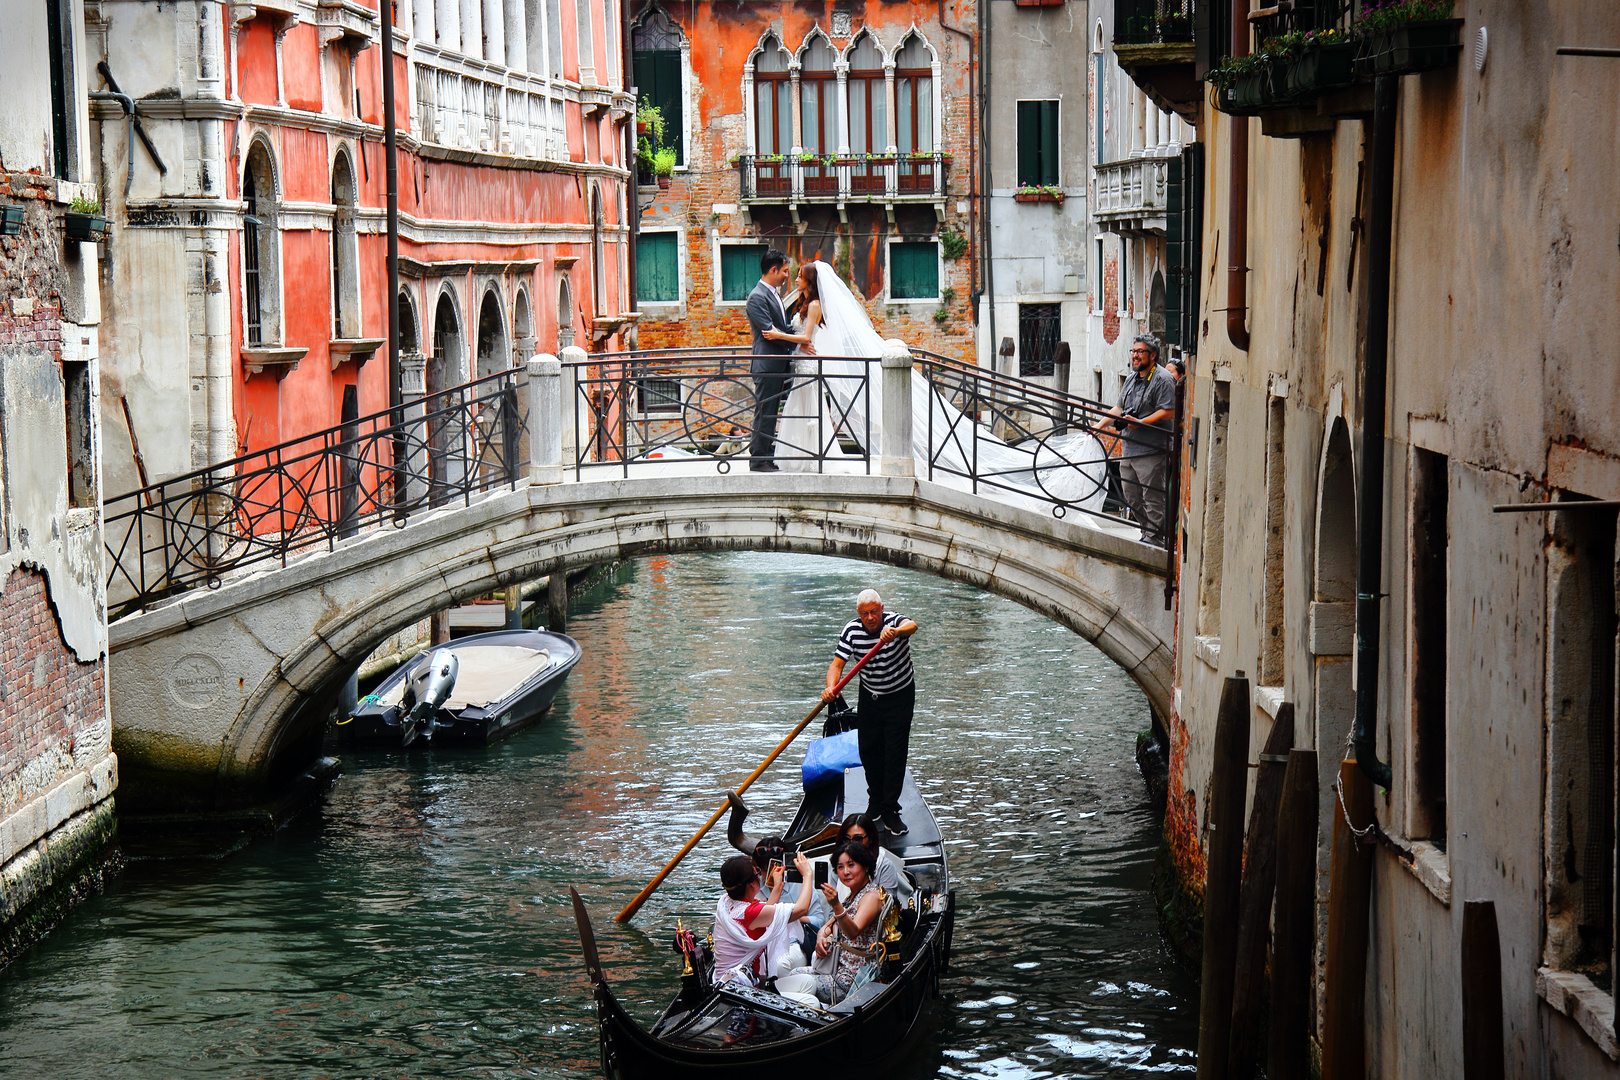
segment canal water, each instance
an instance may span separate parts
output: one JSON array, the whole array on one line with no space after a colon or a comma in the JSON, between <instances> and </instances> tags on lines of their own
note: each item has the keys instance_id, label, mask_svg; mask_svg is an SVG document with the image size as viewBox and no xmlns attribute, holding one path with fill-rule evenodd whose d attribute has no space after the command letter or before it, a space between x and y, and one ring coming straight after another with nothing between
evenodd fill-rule
<instances>
[{"instance_id":1,"label":"canal water","mask_svg":"<svg viewBox=\"0 0 1620 1080\"><path fill-rule=\"evenodd\" d=\"M551 714L536 728L490 750L351 754L323 807L274 836L203 855L169 848L139 849L111 887L0 976L0 1074L9 1077L599 1077L595 1022L567 893L575 885L593 910L605 967L632 1011L650 1023L678 984L679 961L668 945L677 917L706 930L717 894L717 866L729 852L718 830L691 855L626 929L611 918L816 700L832 644L860 588L871 586L923 628L913 641L920 691L910 762L945 834L960 908L952 970L927 1037L895 1078L1109 1077L1193 1070L1196 987L1163 948L1148 888L1159 833L1133 759L1134 735L1148 725L1147 702L1122 671L1071 632L998 597L913 572L816 557L739 553L640 561L576 603L569 628L586 652ZM748 792L751 831L785 824L796 804L798 745Z\"/></svg>"}]
</instances>

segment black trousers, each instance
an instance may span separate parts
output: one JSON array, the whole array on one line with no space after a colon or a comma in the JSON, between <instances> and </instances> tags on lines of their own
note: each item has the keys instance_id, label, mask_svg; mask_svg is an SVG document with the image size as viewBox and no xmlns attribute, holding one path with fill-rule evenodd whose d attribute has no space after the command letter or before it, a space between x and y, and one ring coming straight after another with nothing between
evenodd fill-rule
<instances>
[{"instance_id":1,"label":"black trousers","mask_svg":"<svg viewBox=\"0 0 1620 1080\"><path fill-rule=\"evenodd\" d=\"M909 748L909 739L915 707L915 682L886 696L875 697L868 692L863 679L858 700L858 746L868 785L868 815L898 812Z\"/></svg>"},{"instance_id":2,"label":"black trousers","mask_svg":"<svg viewBox=\"0 0 1620 1080\"><path fill-rule=\"evenodd\" d=\"M783 405L789 393L791 382L789 371L778 373L761 373L754 375L756 403L753 417L750 444L750 457L754 463L770 461L774 456L776 435Z\"/></svg>"}]
</instances>

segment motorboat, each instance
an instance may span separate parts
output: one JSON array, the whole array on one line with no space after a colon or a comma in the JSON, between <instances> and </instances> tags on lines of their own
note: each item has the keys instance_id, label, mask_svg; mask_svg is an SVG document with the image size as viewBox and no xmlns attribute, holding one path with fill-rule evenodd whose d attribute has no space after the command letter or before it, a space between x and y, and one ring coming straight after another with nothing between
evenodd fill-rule
<instances>
[{"instance_id":1,"label":"motorboat","mask_svg":"<svg viewBox=\"0 0 1620 1080\"><path fill-rule=\"evenodd\" d=\"M462 637L423 652L402 664L357 705L349 718L337 727L342 741L352 744L370 743L409 746L418 743L487 745L535 723L547 710L582 653L579 644L567 635L535 630L507 630Z\"/></svg>"}]
</instances>

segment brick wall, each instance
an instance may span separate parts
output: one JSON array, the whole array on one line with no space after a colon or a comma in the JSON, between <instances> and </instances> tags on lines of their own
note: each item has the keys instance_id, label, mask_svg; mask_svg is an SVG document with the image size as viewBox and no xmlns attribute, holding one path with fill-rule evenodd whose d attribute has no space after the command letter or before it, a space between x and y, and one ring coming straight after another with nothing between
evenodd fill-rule
<instances>
[{"instance_id":1,"label":"brick wall","mask_svg":"<svg viewBox=\"0 0 1620 1080\"><path fill-rule=\"evenodd\" d=\"M79 737L104 722L104 664L78 662L63 639L43 574L30 568L18 568L10 573L0 597L0 624L6 631L0 638L0 818L39 793L37 785L48 787L73 763Z\"/></svg>"},{"instance_id":2,"label":"brick wall","mask_svg":"<svg viewBox=\"0 0 1620 1080\"><path fill-rule=\"evenodd\" d=\"M62 341L62 318L63 236L54 196L57 183L53 178L33 173L0 173L0 199L19 202L26 212L21 236L0 236L0 346L38 344L60 358Z\"/></svg>"}]
</instances>

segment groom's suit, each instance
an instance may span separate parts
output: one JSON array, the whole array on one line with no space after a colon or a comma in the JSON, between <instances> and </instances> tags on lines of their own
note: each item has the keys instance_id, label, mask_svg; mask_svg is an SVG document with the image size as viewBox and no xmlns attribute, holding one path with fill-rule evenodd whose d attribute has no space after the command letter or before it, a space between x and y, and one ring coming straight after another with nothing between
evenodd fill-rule
<instances>
[{"instance_id":1,"label":"groom's suit","mask_svg":"<svg viewBox=\"0 0 1620 1080\"><path fill-rule=\"evenodd\" d=\"M764 338L764 331L773 328L786 333L792 332L785 310L775 289L761 279L749 295L746 310L753 331L751 373L755 383L756 401L750 440L751 466L758 466L770 461L774 455L774 444L782 406L789 390L794 343Z\"/></svg>"}]
</instances>

